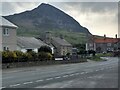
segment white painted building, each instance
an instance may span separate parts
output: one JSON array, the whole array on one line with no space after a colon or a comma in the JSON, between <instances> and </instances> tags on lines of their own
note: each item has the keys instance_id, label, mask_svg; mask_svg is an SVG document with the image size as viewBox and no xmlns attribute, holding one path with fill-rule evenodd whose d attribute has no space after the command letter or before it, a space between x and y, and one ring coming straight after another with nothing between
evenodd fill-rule
<instances>
[{"instance_id":1,"label":"white painted building","mask_svg":"<svg viewBox=\"0 0 120 90\"><path fill-rule=\"evenodd\" d=\"M39 48L42 46L49 46L52 50L52 55L54 53L53 49L54 51L54 47L48 45L44 43L44 42L33 37L17 37L17 50L24 52L31 51L33 51L37 53Z\"/></svg>"},{"instance_id":2,"label":"white painted building","mask_svg":"<svg viewBox=\"0 0 120 90\"><path fill-rule=\"evenodd\" d=\"M16 30L18 27L9 21L4 18L0 16L0 51L8 50L13 51L17 49L16 33Z\"/></svg>"}]
</instances>

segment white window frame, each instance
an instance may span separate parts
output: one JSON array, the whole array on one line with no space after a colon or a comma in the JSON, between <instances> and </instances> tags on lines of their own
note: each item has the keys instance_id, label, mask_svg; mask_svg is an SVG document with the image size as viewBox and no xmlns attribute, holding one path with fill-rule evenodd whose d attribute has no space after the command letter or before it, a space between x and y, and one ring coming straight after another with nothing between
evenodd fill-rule
<instances>
[{"instance_id":1,"label":"white window frame","mask_svg":"<svg viewBox=\"0 0 120 90\"><path fill-rule=\"evenodd\" d=\"M3 28L3 35L5 36L9 36L9 29L7 28Z\"/></svg>"},{"instance_id":2,"label":"white window frame","mask_svg":"<svg viewBox=\"0 0 120 90\"><path fill-rule=\"evenodd\" d=\"M8 46L4 46L3 49L5 51L9 50L9 47Z\"/></svg>"}]
</instances>

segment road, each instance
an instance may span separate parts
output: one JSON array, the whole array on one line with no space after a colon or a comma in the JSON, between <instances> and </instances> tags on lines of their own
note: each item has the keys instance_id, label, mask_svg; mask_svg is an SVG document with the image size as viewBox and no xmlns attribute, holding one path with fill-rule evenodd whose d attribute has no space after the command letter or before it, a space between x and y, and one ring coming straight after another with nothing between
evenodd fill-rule
<instances>
[{"instance_id":1,"label":"road","mask_svg":"<svg viewBox=\"0 0 120 90\"><path fill-rule=\"evenodd\" d=\"M3 70L2 75L2 88L117 88L118 86L118 58L110 57L112 58L106 58L109 60L105 61L96 62L94 61L90 61L83 63L58 65L43 66L39 67L37 66L35 67L12 69Z\"/></svg>"}]
</instances>

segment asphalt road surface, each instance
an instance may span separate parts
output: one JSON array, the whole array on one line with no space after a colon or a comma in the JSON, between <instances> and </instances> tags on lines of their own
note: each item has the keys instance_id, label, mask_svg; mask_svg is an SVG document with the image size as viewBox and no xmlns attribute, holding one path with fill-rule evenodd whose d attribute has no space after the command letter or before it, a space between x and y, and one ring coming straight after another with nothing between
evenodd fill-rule
<instances>
[{"instance_id":1,"label":"asphalt road surface","mask_svg":"<svg viewBox=\"0 0 120 90\"><path fill-rule=\"evenodd\" d=\"M110 57L112 58L107 58L107 61L102 61L98 62L90 61L83 63L58 65L53 65L47 66L23 68L11 69L3 70L2 75L2 88L118 88L118 58L116 58Z\"/></svg>"}]
</instances>

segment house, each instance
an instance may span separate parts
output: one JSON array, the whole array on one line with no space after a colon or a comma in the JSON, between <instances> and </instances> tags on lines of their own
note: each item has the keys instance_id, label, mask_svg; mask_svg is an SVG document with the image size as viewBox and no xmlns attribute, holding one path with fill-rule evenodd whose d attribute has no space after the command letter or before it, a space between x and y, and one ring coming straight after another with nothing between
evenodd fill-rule
<instances>
[{"instance_id":1,"label":"house","mask_svg":"<svg viewBox=\"0 0 120 90\"><path fill-rule=\"evenodd\" d=\"M0 51L8 50L13 51L17 49L17 43L16 36L17 38L16 34L16 30L18 27L9 21L2 17L0 17Z\"/></svg>"},{"instance_id":2,"label":"house","mask_svg":"<svg viewBox=\"0 0 120 90\"><path fill-rule=\"evenodd\" d=\"M56 48L55 52L56 50L56 55L67 55L68 53L72 54L72 45L65 40L65 39L57 37L53 37L52 39L52 43Z\"/></svg>"},{"instance_id":3,"label":"house","mask_svg":"<svg viewBox=\"0 0 120 90\"><path fill-rule=\"evenodd\" d=\"M42 46L49 46L52 50L52 54L55 53L55 55L62 56L60 55L65 55L69 53L72 54L72 45L65 40L64 38L60 37L52 37L51 34L52 33L46 32L45 38L42 42L40 39L37 39L33 37L18 37L16 34L16 30L18 27L12 23L2 17L1 16L1 20L2 22L0 24L0 51L9 50L11 51L18 50L23 52L32 51L38 52L38 49Z\"/></svg>"},{"instance_id":4,"label":"house","mask_svg":"<svg viewBox=\"0 0 120 90\"><path fill-rule=\"evenodd\" d=\"M46 44L54 46L54 54L57 56L61 56L65 55L69 53L72 54L72 45L68 42L61 36L62 37L53 37L50 32L46 32L45 38L45 42Z\"/></svg>"},{"instance_id":5,"label":"house","mask_svg":"<svg viewBox=\"0 0 120 90\"><path fill-rule=\"evenodd\" d=\"M39 48L42 46L49 46L52 50L52 55L54 53L53 48L55 47L52 47L44 43L44 42L33 37L17 37L17 50L24 52L33 51L37 53Z\"/></svg>"},{"instance_id":6,"label":"house","mask_svg":"<svg viewBox=\"0 0 120 90\"><path fill-rule=\"evenodd\" d=\"M92 37L91 41L89 40L87 44L86 42L86 50L93 50L99 53L101 53L106 52L104 53L108 52L115 51L120 49L120 38L117 38L117 35L116 38L107 38L105 34L104 37L105 38L95 38L95 36Z\"/></svg>"}]
</instances>

